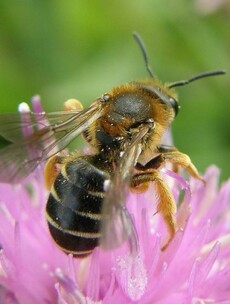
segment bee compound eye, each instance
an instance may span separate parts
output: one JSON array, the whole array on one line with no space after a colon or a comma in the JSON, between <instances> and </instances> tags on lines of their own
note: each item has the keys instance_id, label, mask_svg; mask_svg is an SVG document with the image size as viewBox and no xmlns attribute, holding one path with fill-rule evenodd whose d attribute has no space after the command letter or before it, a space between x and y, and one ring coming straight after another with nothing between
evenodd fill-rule
<instances>
[{"instance_id":1,"label":"bee compound eye","mask_svg":"<svg viewBox=\"0 0 230 304\"><path fill-rule=\"evenodd\" d=\"M169 98L169 102L175 113L175 117L177 115L180 108L179 104L178 104L177 100L171 97Z\"/></svg>"}]
</instances>

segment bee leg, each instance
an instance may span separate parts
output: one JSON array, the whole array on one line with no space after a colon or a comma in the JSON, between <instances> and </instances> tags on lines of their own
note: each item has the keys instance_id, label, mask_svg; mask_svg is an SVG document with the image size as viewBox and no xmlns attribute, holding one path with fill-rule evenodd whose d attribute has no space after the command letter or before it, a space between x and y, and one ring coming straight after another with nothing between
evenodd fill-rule
<instances>
[{"instance_id":1,"label":"bee leg","mask_svg":"<svg viewBox=\"0 0 230 304\"><path fill-rule=\"evenodd\" d=\"M161 145L158 146L157 149L159 152L163 153L177 151L177 148L175 147L174 146L161 144ZM175 164L172 164L172 170L177 173L179 172L179 166Z\"/></svg>"},{"instance_id":2,"label":"bee leg","mask_svg":"<svg viewBox=\"0 0 230 304\"><path fill-rule=\"evenodd\" d=\"M135 166L135 169L143 171L145 171L153 169L158 169L163 165L165 160L163 154L160 154L158 155L145 164L144 165L140 163L137 162Z\"/></svg>"},{"instance_id":3,"label":"bee leg","mask_svg":"<svg viewBox=\"0 0 230 304\"><path fill-rule=\"evenodd\" d=\"M167 152L163 154L164 159L172 164L173 166L180 167L184 168L188 173L188 174L197 179L205 183L205 181L200 175L197 169L193 163L188 155L176 150L175 151Z\"/></svg>"},{"instance_id":4,"label":"bee leg","mask_svg":"<svg viewBox=\"0 0 230 304\"><path fill-rule=\"evenodd\" d=\"M168 231L169 237L166 243L162 248L164 251L173 238L176 232L176 220L174 216L176 212L176 204L172 194L166 183L161 176L157 170L152 170L147 172L138 173L134 175L131 181L131 189L140 192L144 192L148 187L150 182L154 182L157 193L158 204L157 205L157 210L161 215L166 225Z\"/></svg>"},{"instance_id":5,"label":"bee leg","mask_svg":"<svg viewBox=\"0 0 230 304\"><path fill-rule=\"evenodd\" d=\"M188 155L181 152L176 149L175 147L171 146L162 145L158 147L158 150L161 154L152 159L147 163L144 165L137 163L135 167L137 170L141 170L143 171L151 169L157 169L161 167L166 161L171 163L173 166L173 171L177 172L179 167L181 167L185 169L191 176L205 183L205 181L199 174L197 169L193 163Z\"/></svg>"},{"instance_id":6,"label":"bee leg","mask_svg":"<svg viewBox=\"0 0 230 304\"><path fill-rule=\"evenodd\" d=\"M83 110L83 106L79 100L75 99L71 98L73 99L68 99L68 100L64 102L63 110L66 111L70 111L72 110L79 111Z\"/></svg>"},{"instance_id":7,"label":"bee leg","mask_svg":"<svg viewBox=\"0 0 230 304\"><path fill-rule=\"evenodd\" d=\"M57 154L49 158L45 165L44 172L44 180L47 191L48 190L49 192L55 180L61 169L61 166L63 162L64 159L65 158Z\"/></svg>"}]
</instances>

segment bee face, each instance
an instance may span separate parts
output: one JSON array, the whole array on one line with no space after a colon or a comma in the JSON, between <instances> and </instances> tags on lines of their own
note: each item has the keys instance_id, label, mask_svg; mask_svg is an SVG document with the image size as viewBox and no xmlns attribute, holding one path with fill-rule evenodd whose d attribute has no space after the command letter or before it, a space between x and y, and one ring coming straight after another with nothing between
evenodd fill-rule
<instances>
[{"instance_id":1,"label":"bee face","mask_svg":"<svg viewBox=\"0 0 230 304\"><path fill-rule=\"evenodd\" d=\"M111 94L113 98L113 105L110 110L114 112L110 116L117 124L122 122L123 118L128 116L131 117L136 123L140 123L144 121L149 118L156 119L157 113L161 111L165 112L166 115L171 113L173 109L174 116L177 114L179 106L177 101L175 92L171 89L169 89L158 81L154 79L152 80L142 81L138 82L134 82L114 89Z\"/></svg>"}]
</instances>

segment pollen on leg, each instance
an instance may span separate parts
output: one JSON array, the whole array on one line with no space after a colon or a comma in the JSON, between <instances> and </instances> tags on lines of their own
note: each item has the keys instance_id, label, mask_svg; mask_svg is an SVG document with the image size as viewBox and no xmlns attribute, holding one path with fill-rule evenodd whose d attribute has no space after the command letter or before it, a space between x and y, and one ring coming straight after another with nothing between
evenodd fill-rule
<instances>
[{"instance_id":1,"label":"pollen on leg","mask_svg":"<svg viewBox=\"0 0 230 304\"><path fill-rule=\"evenodd\" d=\"M44 172L44 176L45 186L47 190L50 190L57 176L61 170L61 165L62 161L61 161L63 158L57 155L53 155L55 156L50 157L46 163L45 165Z\"/></svg>"},{"instance_id":2,"label":"pollen on leg","mask_svg":"<svg viewBox=\"0 0 230 304\"><path fill-rule=\"evenodd\" d=\"M131 191L134 193L142 193L148 190L149 186L149 182L145 182L147 183L143 183L135 186L136 187L131 187Z\"/></svg>"},{"instance_id":3,"label":"pollen on leg","mask_svg":"<svg viewBox=\"0 0 230 304\"><path fill-rule=\"evenodd\" d=\"M161 215L164 221L167 228L169 237L168 236L168 241L163 246L161 251L165 250L173 238L176 232L177 226L175 217L176 209L176 204L171 192L170 191L165 181L160 177L159 173L155 173L156 178L155 179L155 185L158 195L158 203L157 210Z\"/></svg>"},{"instance_id":4,"label":"pollen on leg","mask_svg":"<svg viewBox=\"0 0 230 304\"><path fill-rule=\"evenodd\" d=\"M139 173L133 176L131 183L131 187L132 191L138 192L143 192L150 183L150 182L154 182L157 194L157 210L161 215L164 222L167 228L168 234L168 238L167 243L163 245L162 250L165 250L173 238L176 232L177 226L175 217L176 209L176 204L173 196L168 186L161 176L157 170L151 170L151 171Z\"/></svg>"}]
</instances>

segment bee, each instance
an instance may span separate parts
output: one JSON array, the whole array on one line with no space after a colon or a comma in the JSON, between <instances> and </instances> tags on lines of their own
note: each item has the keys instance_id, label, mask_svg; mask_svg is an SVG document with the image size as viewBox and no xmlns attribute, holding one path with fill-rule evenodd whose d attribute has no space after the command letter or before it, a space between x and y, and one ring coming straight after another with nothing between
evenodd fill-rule
<instances>
[{"instance_id":1,"label":"bee","mask_svg":"<svg viewBox=\"0 0 230 304\"><path fill-rule=\"evenodd\" d=\"M46 216L50 233L55 242L64 252L72 254L77 257L84 257L90 254L94 248L101 244L105 248L115 248L127 240L131 243L135 243L135 230L133 226L132 219L125 206L126 198L130 189L139 193L146 191L150 184L154 182L157 193L157 211L161 214L168 231L168 241L162 245L162 251L168 246L176 233L177 227L175 216L176 203L165 180L161 177L160 170L166 163L170 163L175 170L180 167L184 168L192 177L203 181L196 168L188 156L174 147L162 143L163 136L177 115L180 107L174 87L184 85L205 77L224 74L223 70L217 70L200 74L188 79L167 84L161 83L154 75L149 64L147 53L144 43L138 33L133 34L141 50L149 77L147 80L135 81L123 84L95 99L87 109L83 109L79 102L70 102L67 111L48 113L23 113L23 122L17 114L1 114L0 134L11 141L10 145L0 151L0 182L15 183L19 182L33 171L41 162L46 161L45 172L45 182L50 192L46 206ZM91 148L92 152L87 154L76 151L67 155L61 152L70 142L81 133ZM22 127L30 128L33 132L25 135L20 131Z\"/></svg>"}]
</instances>

